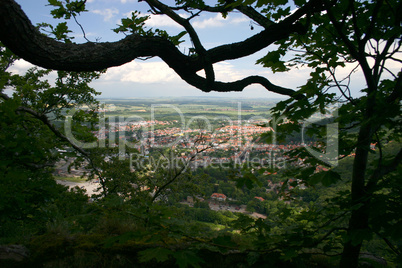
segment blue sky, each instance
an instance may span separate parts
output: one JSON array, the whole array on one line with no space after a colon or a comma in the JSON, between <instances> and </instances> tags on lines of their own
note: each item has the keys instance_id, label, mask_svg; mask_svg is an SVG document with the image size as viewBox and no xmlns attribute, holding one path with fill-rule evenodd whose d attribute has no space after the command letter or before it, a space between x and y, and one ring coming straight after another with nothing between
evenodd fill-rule
<instances>
[{"instance_id":1,"label":"blue sky","mask_svg":"<svg viewBox=\"0 0 402 268\"><path fill-rule=\"evenodd\" d=\"M269 92L261 86L255 85L250 86L240 93L205 93L188 85L177 76L164 62L157 58L154 58L146 61L136 60L119 67L110 68L100 79L90 85L102 93L101 97L108 98L113 97L118 98L127 97L125 98L164 96L210 96L252 98L258 97L277 98L283 96ZM85 30L87 38L92 41L109 42L121 39L125 35L114 33L111 29L116 28L121 18L130 17L131 11L138 10L143 14L147 14L148 7L146 3L133 0L87 0L87 11L76 18ZM234 13L224 19L218 14L205 14L193 19L193 26L197 31L202 42L207 49L218 45L240 41L263 29L255 25L253 31L250 26L250 19L239 13ZM295 89L306 81L309 75L309 70L305 68L280 74L273 74L267 69L255 64L256 60L264 55L272 46L266 49L246 58L214 64L217 79L223 81L232 81L252 75L261 75L266 77L274 84ZM49 11L53 8L47 5L47 0L17 0L33 23L47 22L55 25L62 20L53 19ZM150 27L167 30L172 36L184 30L165 16L152 16L146 25ZM70 20L68 24L70 29L74 31L75 42L81 43L85 41L81 30L74 21ZM31 65L22 61L15 64L13 68L14 72L21 72ZM191 46L188 41L180 45L180 49L184 52ZM362 79L356 79L357 87Z\"/></svg>"}]
</instances>

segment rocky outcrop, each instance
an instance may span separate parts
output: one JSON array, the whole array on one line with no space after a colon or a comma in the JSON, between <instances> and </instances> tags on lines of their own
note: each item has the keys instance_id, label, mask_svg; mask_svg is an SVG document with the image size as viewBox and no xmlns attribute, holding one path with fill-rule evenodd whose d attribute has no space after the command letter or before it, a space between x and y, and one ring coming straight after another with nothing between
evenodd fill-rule
<instances>
[{"instance_id":1,"label":"rocky outcrop","mask_svg":"<svg viewBox=\"0 0 402 268\"><path fill-rule=\"evenodd\" d=\"M27 248L21 245L0 245L0 263L5 262L20 262L24 261L28 258L29 254L29 252Z\"/></svg>"}]
</instances>

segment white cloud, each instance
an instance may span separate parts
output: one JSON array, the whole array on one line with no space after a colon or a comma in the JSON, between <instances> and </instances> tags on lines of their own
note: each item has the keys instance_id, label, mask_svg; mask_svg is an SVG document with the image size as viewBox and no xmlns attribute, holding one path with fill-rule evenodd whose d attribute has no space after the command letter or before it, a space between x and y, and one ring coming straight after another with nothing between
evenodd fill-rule
<instances>
[{"instance_id":1,"label":"white cloud","mask_svg":"<svg viewBox=\"0 0 402 268\"><path fill-rule=\"evenodd\" d=\"M101 76L101 80L117 83L120 82L132 82L144 84L161 83L177 83L183 80L170 68L163 62L146 62L134 61L121 66L107 69L107 73ZM236 66L230 63L223 62L214 64L215 77L217 81L232 82L246 77L252 75L264 75L264 72L259 72L254 69L248 69L236 68ZM205 77L203 69L197 74L204 77Z\"/></svg>"},{"instance_id":2,"label":"white cloud","mask_svg":"<svg viewBox=\"0 0 402 268\"><path fill-rule=\"evenodd\" d=\"M242 79L250 75L255 75L255 71L253 70L241 69L237 68L233 65L230 63L226 62L222 62L220 63L214 64L214 68L216 79L217 81L230 82L231 82Z\"/></svg>"},{"instance_id":3,"label":"white cloud","mask_svg":"<svg viewBox=\"0 0 402 268\"><path fill-rule=\"evenodd\" d=\"M206 19L200 20L196 20L193 24L194 27L200 29L218 27L222 27L226 25L233 25L249 21L244 17L237 17L229 16L225 19L223 18L221 14L217 14L213 17L211 17Z\"/></svg>"},{"instance_id":4,"label":"white cloud","mask_svg":"<svg viewBox=\"0 0 402 268\"><path fill-rule=\"evenodd\" d=\"M99 10L101 9L93 10L92 12L99 15L103 16L104 21L110 21L115 15L119 14L119 12L117 8L106 8L108 9Z\"/></svg>"},{"instance_id":5,"label":"white cloud","mask_svg":"<svg viewBox=\"0 0 402 268\"><path fill-rule=\"evenodd\" d=\"M202 29L206 28L219 27L223 27L226 25L235 25L241 23L247 22L249 21L246 17L242 16L241 17L237 16L229 16L225 19L219 14L217 14L213 17L206 18L200 19L196 19L192 20L192 24L194 28ZM150 16L149 20L146 21L146 25L149 27L169 27L182 28L182 26L177 23L167 16L165 15L161 15L145 14ZM183 18L187 18L189 17L187 13L180 13L179 15ZM124 16L131 17L131 12L127 12Z\"/></svg>"},{"instance_id":6,"label":"white cloud","mask_svg":"<svg viewBox=\"0 0 402 268\"><path fill-rule=\"evenodd\" d=\"M141 83L145 84L152 83L157 83L177 81L180 79L177 74L164 63L162 62L141 62L139 63L134 61L129 63L122 66L110 68L105 75L102 76L104 80L110 81L133 82Z\"/></svg>"},{"instance_id":7,"label":"white cloud","mask_svg":"<svg viewBox=\"0 0 402 268\"><path fill-rule=\"evenodd\" d=\"M6 70L14 74L22 76L25 75L28 70L29 69L35 67L44 70L44 68L38 67L24 60L20 59L20 60L15 61L12 66L11 66ZM42 78L39 79L42 80L48 80L48 81L51 86L55 86L55 81L57 78L57 72L55 71L51 71L50 73Z\"/></svg>"},{"instance_id":8,"label":"white cloud","mask_svg":"<svg viewBox=\"0 0 402 268\"><path fill-rule=\"evenodd\" d=\"M145 22L146 26L155 28L162 27L169 27L182 28L182 26L177 23L170 18L166 15L162 15L148 14L150 13L142 14L141 12L141 16L149 16L149 19ZM123 14L124 18L125 17L131 18L134 11L130 11ZM180 16L184 18L188 17L188 15L184 13L181 13Z\"/></svg>"},{"instance_id":9,"label":"white cloud","mask_svg":"<svg viewBox=\"0 0 402 268\"><path fill-rule=\"evenodd\" d=\"M220 14L216 14L216 15L217 16L206 19L200 20L196 20L193 24L194 27L203 29L204 28L216 27L220 27L224 26L224 20L225 20Z\"/></svg>"},{"instance_id":10,"label":"white cloud","mask_svg":"<svg viewBox=\"0 0 402 268\"><path fill-rule=\"evenodd\" d=\"M148 21L147 19L146 25L150 27L171 27L182 28L182 26L177 23L167 16L165 15L150 15L150 19ZM188 17L188 15L184 13L180 14L179 15L184 18ZM130 15L131 17L131 12Z\"/></svg>"},{"instance_id":11,"label":"white cloud","mask_svg":"<svg viewBox=\"0 0 402 268\"><path fill-rule=\"evenodd\" d=\"M25 74L28 69L34 67L34 65L24 60L18 60L14 62L14 64L7 70L15 74L21 75Z\"/></svg>"},{"instance_id":12,"label":"white cloud","mask_svg":"<svg viewBox=\"0 0 402 268\"><path fill-rule=\"evenodd\" d=\"M248 22L251 20L243 16L242 17L238 17L234 18L233 19L229 18L230 19L230 23L233 24L238 24L246 22Z\"/></svg>"}]
</instances>

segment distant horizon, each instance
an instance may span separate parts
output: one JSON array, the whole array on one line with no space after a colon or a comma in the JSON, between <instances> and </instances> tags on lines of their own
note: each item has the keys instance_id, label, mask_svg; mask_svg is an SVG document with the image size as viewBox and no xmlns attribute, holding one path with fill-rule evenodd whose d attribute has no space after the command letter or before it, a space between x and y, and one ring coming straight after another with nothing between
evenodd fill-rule
<instances>
[{"instance_id":1,"label":"distant horizon","mask_svg":"<svg viewBox=\"0 0 402 268\"><path fill-rule=\"evenodd\" d=\"M229 97L217 96L205 96L199 95L201 96L152 96L130 97L96 97L96 99L109 100L125 100L146 99L197 99L195 100L204 99L220 99L237 100L241 100L245 99L250 100L258 100L262 99L269 100L284 100L288 98L282 97L284 98L278 97L237 97L231 96L233 97L227 96Z\"/></svg>"},{"instance_id":2,"label":"distant horizon","mask_svg":"<svg viewBox=\"0 0 402 268\"><path fill-rule=\"evenodd\" d=\"M165 98L186 96L190 98L221 99L269 99L276 100L288 98L288 96L273 92L259 84L251 84L241 91L221 92L203 92L187 83L164 62L158 56L145 61L135 60L120 66L111 67L98 79L91 82L90 86L102 94L98 99L134 99ZM147 27L162 29L172 34L178 34L182 27L171 20L166 20L149 12L149 6L145 3L123 0L110 2L110 1L87 1L86 6L87 12L80 15L79 20L86 33L87 38L95 42L101 38L102 42L112 42L125 38L124 33L116 34L112 29L121 23L121 18L125 18L130 15L133 9L141 11L143 15L149 15L150 19L145 22ZM292 67L288 72L274 72L255 63L268 54L265 48L261 50L246 57L213 64L216 81L227 83L238 81L251 76L261 76L269 80L272 84L297 91L310 80L313 69L307 66ZM233 13L224 18L219 14L202 13L194 19L194 27L207 50L220 45L235 43L251 37L257 33L250 28L250 19L242 13ZM52 8L46 0L29 1L25 0L17 0L34 25L38 23L45 23L54 24L55 21L50 14ZM337 73L341 79L350 78L349 89L353 97L360 97L366 85L364 75L360 70L355 73L354 64L348 64ZM8 70L15 74L22 74L35 65L23 60L17 60ZM68 25L75 42L80 43L86 43L82 30L77 24L70 20ZM194 46L187 35L182 40L186 41L180 44L179 49L184 53ZM399 71L399 64L394 64L388 68ZM56 79L56 75L53 71L49 76L50 80ZM340 92L333 88L329 91L341 96ZM256 27L259 32L262 28ZM202 71L198 75L204 75ZM349 78L348 74L354 74Z\"/></svg>"}]
</instances>

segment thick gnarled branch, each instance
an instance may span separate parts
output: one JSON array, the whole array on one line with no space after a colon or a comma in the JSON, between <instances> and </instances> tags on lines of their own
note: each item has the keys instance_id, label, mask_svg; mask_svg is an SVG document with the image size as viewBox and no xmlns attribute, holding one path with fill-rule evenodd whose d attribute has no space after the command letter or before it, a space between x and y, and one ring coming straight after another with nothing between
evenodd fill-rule
<instances>
[{"instance_id":1,"label":"thick gnarled branch","mask_svg":"<svg viewBox=\"0 0 402 268\"><path fill-rule=\"evenodd\" d=\"M45 68L70 71L89 71L100 70L115 66L119 66L141 57L147 57L158 56L184 80L190 84L206 92L211 91L227 92L232 91L240 91L257 80L270 91L291 96L295 94L293 90L284 90L267 82L260 78L250 77L231 83L218 82L211 78L211 74L207 75L207 79L199 77L196 73L215 63L232 59L236 59L250 55L281 39L286 38L290 33L302 31L303 27L296 22L305 12L297 12L282 22L275 24L247 39L237 43L222 45L193 56L188 56L181 53L177 47L165 38L153 36L130 35L120 41L114 42L76 44L59 42L40 33L32 24L19 5L12 0L0 0L0 40L18 56L34 64Z\"/></svg>"},{"instance_id":2,"label":"thick gnarled branch","mask_svg":"<svg viewBox=\"0 0 402 268\"><path fill-rule=\"evenodd\" d=\"M187 83L202 90L206 92L212 91L221 92L239 92L248 86L254 84L258 84L262 86L271 92L292 97L296 99L300 99L305 98L305 96L291 89L282 87L272 84L269 80L264 77L260 76L250 76L240 80L232 82L222 82L216 81L211 85L206 79L195 74L195 75L184 77L182 77Z\"/></svg>"}]
</instances>

